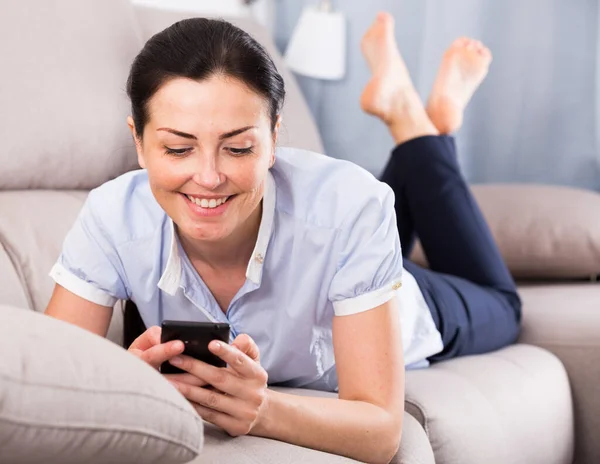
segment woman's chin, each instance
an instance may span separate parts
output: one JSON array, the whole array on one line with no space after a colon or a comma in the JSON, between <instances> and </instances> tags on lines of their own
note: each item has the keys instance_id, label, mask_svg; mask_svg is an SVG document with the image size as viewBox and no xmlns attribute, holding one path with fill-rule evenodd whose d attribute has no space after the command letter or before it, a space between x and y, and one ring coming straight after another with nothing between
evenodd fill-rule
<instances>
[{"instance_id":1,"label":"woman's chin","mask_svg":"<svg viewBox=\"0 0 600 464\"><path fill-rule=\"evenodd\" d=\"M208 224L201 227L190 227L180 230L188 239L197 241L208 242L217 242L222 240L229 235L228 231L224 227L213 224Z\"/></svg>"}]
</instances>

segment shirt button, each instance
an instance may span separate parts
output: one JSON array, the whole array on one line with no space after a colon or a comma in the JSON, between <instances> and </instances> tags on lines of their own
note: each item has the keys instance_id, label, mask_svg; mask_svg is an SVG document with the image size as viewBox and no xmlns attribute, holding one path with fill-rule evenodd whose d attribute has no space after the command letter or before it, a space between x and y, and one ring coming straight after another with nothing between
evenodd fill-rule
<instances>
[{"instance_id":1,"label":"shirt button","mask_svg":"<svg viewBox=\"0 0 600 464\"><path fill-rule=\"evenodd\" d=\"M397 290L402 286L401 282L397 282L393 284L392 287L393 290Z\"/></svg>"},{"instance_id":2,"label":"shirt button","mask_svg":"<svg viewBox=\"0 0 600 464\"><path fill-rule=\"evenodd\" d=\"M255 260L260 264L262 264L264 262L264 258L262 254L258 254L255 256Z\"/></svg>"}]
</instances>

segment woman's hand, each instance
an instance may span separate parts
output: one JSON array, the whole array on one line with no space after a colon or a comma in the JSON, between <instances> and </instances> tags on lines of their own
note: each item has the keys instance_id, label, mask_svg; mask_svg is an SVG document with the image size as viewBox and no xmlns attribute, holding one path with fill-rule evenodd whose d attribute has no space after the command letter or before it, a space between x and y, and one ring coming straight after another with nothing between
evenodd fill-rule
<instances>
[{"instance_id":1,"label":"woman's hand","mask_svg":"<svg viewBox=\"0 0 600 464\"><path fill-rule=\"evenodd\" d=\"M189 373L201 382L214 387L214 389L204 388L185 382L171 380L173 384L191 403L202 418L220 427L233 437L250 433L263 417L267 406L267 385L268 375L259 362L259 349L248 335L239 335L231 345L213 340L209 345L210 351L228 363L228 368L218 368L187 356L178 356L170 360L171 364Z\"/></svg>"},{"instance_id":2,"label":"woman's hand","mask_svg":"<svg viewBox=\"0 0 600 464\"><path fill-rule=\"evenodd\" d=\"M174 357L181 354L184 350L184 345L182 341L176 340L161 344L161 328L158 326L152 326L136 339L134 341L128 349L128 351L138 357L158 370L162 363L169 360Z\"/></svg>"}]
</instances>

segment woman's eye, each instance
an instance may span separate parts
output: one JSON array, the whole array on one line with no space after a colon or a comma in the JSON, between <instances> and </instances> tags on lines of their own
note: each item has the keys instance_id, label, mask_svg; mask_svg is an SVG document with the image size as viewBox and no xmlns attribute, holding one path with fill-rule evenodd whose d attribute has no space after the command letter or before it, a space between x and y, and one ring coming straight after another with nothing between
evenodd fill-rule
<instances>
[{"instance_id":1,"label":"woman's eye","mask_svg":"<svg viewBox=\"0 0 600 464\"><path fill-rule=\"evenodd\" d=\"M165 146L165 153L169 155L181 156L187 153L191 150L191 148L187 148L175 149Z\"/></svg>"},{"instance_id":2,"label":"woman's eye","mask_svg":"<svg viewBox=\"0 0 600 464\"><path fill-rule=\"evenodd\" d=\"M246 148L231 148L233 147L226 148L232 155L239 156L253 153L252 148L253 150L253 146Z\"/></svg>"}]
</instances>

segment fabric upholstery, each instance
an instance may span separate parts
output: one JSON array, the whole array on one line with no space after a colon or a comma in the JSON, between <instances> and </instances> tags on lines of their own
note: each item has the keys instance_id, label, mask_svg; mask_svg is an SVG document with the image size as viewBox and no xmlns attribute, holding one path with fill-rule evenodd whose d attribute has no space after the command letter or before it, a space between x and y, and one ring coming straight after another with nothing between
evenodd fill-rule
<instances>
[{"instance_id":1,"label":"fabric upholstery","mask_svg":"<svg viewBox=\"0 0 600 464\"><path fill-rule=\"evenodd\" d=\"M35 312L3 306L0 310L2 321L0 325L0 352L6 354L0 361L0 462L13 464L24 463L64 464L135 463L183 463L194 459L201 450L203 438L202 421L187 401L155 370L129 353L104 339L72 325Z\"/></svg>"},{"instance_id":2,"label":"fabric upholstery","mask_svg":"<svg viewBox=\"0 0 600 464\"><path fill-rule=\"evenodd\" d=\"M0 136L3 145L0 154L0 189L51 188L73 189L94 187L136 166L135 150L126 123L129 107L124 89L129 67L141 44L135 30L131 3L124 1L69 0L54 1L37 0L0 2L0 53L3 71L0 88Z\"/></svg>"},{"instance_id":3,"label":"fabric upholstery","mask_svg":"<svg viewBox=\"0 0 600 464\"><path fill-rule=\"evenodd\" d=\"M534 284L520 287L520 292L524 305L523 329L519 342L537 345L551 352L559 358L567 371L572 389L576 436L576 464L595 464L600 462L600 448L597 443L600 432L600 399L598 383L600 376L600 283L594 281L588 283ZM548 405L552 404L548 398Z\"/></svg>"},{"instance_id":4,"label":"fabric upholstery","mask_svg":"<svg viewBox=\"0 0 600 464\"><path fill-rule=\"evenodd\" d=\"M406 382L406 410L420 421L427 433L438 464L572 464L574 432L569 382L564 368L556 357L540 348L524 345L515 345L490 354L464 357L433 365L428 369L408 371Z\"/></svg>"},{"instance_id":5,"label":"fabric upholstery","mask_svg":"<svg viewBox=\"0 0 600 464\"><path fill-rule=\"evenodd\" d=\"M55 284L48 274L59 255L65 235L72 225L87 195L85 191L64 191L32 190L0 192L0 277L2 281L0 288L0 304L29 308L39 312L45 311ZM117 302L107 337L112 341L120 345L122 340L122 304ZM35 211L35 214L23 214L24 211Z\"/></svg>"},{"instance_id":6,"label":"fabric upholstery","mask_svg":"<svg viewBox=\"0 0 600 464\"><path fill-rule=\"evenodd\" d=\"M291 72L284 65L281 56L271 38L269 31L250 18L224 18L251 35L266 48L282 76L285 82L286 90L286 97L282 115L282 124L277 145L305 149L320 153L324 153L320 135L299 87ZM164 11L142 6L135 6L135 12L144 41L179 20L197 16L193 13Z\"/></svg>"},{"instance_id":7,"label":"fabric upholstery","mask_svg":"<svg viewBox=\"0 0 600 464\"><path fill-rule=\"evenodd\" d=\"M21 280L21 286L27 298L27 307L39 311L44 310L50 298L54 284L48 274L59 255L65 235L72 225L87 195L87 192L77 191L55 191L31 190L29 191L0 191L0 242L6 251L18 276ZM8 304L9 301L2 299L1 303Z\"/></svg>"},{"instance_id":8,"label":"fabric upholstery","mask_svg":"<svg viewBox=\"0 0 600 464\"><path fill-rule=\"evenodd\" d=\"M0 302L3 304L12 305L18 307L28 307L28 300L26 294L22 285L20 277L7 251L3 240L0 237L0 282L3 282L0 286Z\"/></svg>"},{"instance_id":9,"label":"fabric upholstery","mask_svg":"<svg viewBox=\"0 0 600 464\"><path fill-rule=\"evenodd\" d=\"M567 278L587 278L600 274L600 194L590 191L558 186L526 185L475 185L472 189L503 256L513 276L518 279ZM412 256L415 261L421 264L427 263L421 247L417 246Z\"/></svg>"}]
</instances>

